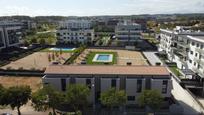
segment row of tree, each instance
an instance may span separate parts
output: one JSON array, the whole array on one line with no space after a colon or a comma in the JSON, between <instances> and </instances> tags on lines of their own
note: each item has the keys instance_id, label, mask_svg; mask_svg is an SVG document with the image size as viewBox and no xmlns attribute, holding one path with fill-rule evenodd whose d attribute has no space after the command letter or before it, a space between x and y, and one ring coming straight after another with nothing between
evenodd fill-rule
<instances>
[{"instance_id":1,"label":"row of tree","mask_svg":"<svg viewBox=\"0 0 204 115\"><path fill-rule=\"evenodd\" d=\"M56 115L56 109L58 109L64 105L69 105L69 110L77 112L83 110L89 104L87 99L90 94L90 90L87 86L79 84L73 84L68 86L66 92L62 92L55 89L51 86L50 85L46 85L41 89L31 94L31 90L29 86L17 86L8 88L4 88L4 87L0 85L0 105L10 105L12 109L17 108L18 112L18 115L21 115L20 108L21 106L25 104L30 100L32 101L32 105L36 111L45 111L49 109L52 109L52 115ZM121 106L125 105L127 98L126 94L124 90L117 90L114 88L112 88L102 93L101 92L100 100L103 105L106 106L111 109L116 106ZM138 98L139 104L142 106L147 106L154 110L159 108L163 100L162 96L161 95L158 91L154 90L146 90L142 92Z\"/></svg>"}]
</instances>

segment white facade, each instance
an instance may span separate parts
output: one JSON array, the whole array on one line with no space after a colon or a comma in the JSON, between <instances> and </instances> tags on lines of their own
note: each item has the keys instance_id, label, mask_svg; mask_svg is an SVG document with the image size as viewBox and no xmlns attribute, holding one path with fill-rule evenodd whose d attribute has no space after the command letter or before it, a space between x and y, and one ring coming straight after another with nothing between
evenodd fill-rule
<instances>
[{"instance_id":1,"label":"white facade","mask_svg":"<svg viewBox=\"0 0 204 115\"><path fill-rule=\"evenodd\" d=\"M59 42L62 43L72 43L76 44L81 43L83 44L90 43L93 41L94 37L94 31L95 30L91 29L91 22L84 20L70 20L68 21L60 22L59 25L60 26L58 30L57 31L57 37Z\"/></svg>"},{"instance_id":2,"label":"white facade","mask_svg":"<svg viewBox=\"0 0 204 115\"><path fill-rule=\"evenodd\" d=\"M204 65L204 47L203 49L204 43L204 33L202 32L193 32L189 30L183 31L185 30L169 30L161 29L160 37L161 37L160 41L159 50L161 51L165 51L167 54L169 60L176 63L179 69L190 69L197 73L202 77L204 77L204 71L203 73Z\"/></svg>"}]
</instances>

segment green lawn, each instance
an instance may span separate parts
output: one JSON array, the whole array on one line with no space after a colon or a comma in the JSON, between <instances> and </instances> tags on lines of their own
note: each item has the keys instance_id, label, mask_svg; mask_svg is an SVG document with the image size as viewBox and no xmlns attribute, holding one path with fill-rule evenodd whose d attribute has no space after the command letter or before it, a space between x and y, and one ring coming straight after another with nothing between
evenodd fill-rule
<instances>
[{"instance_id":1,"label":"green lawn","mask_svg":"<svg viewBox=\"0 0 204 115\"><path fill-rule=\"evenodd\" d=\"M117 63L117 53L115 52L90 52L92 53L88 54L86 62L88 63L86 64L95 65L104 65L104 62L94 62L92 61L95 55L98 54L113 54L113 61L107 64L112 65Z\"/></svg>"},{"instance_id":2,"label":"green lawn","mask_svg":"<svg viewBox=\"0 0 204 115\"><path fill-rule=\"evenodd\" d=\"M172 72L178 77L180 77L181 73L179 72L177 67L169 67Z\"/></svg>"}]
</instances>

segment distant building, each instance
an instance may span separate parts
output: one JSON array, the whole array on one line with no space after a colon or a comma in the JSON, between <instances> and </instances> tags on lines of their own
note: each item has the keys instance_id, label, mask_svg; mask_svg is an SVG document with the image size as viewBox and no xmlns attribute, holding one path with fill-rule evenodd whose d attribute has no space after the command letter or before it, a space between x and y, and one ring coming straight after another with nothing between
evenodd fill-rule
<instances>
[{"instance_id":1,"label":"distant building","mask_svg":"<svg viewBox=\"0 0 204 115\"><path fill-rule=\"evenodd\" d=\"M20 44L21 34L21 26L19 26L19 23L10 23L0 22L0 50L4 48L8 48L14 46L18 46Z\"/></svg>"},{"instance_id":2,"label":"distant building","mask_svg":"<svg viewBox=\"0 0 204 115\"><path fill-rule=\"evenodd\" d=\"M118 23L118 24L115 29L115 36L117 40L118 41L120 46L135 46L138 40L139 41L141 37L141 31L142 33L141 27L142 26L136 23L128 22L127 21L123 23Z\"/></svg>"},{"instance_id":3,"label":"distant building","mask_svg":"<svg viewBox=\"0 0 204 115\"><path fill-rule=\"evenodd\" d=\"M159 50L162 51L166 52L168 59L173 62L176 62L179 69L190 69L197 73L202 77L204 77L204 32L193 31L188 27L178 27L173 30L163 29L161 29L160 38L160 43Z\"/></svg>"},{"instance_id":4,"label":"distant building","mask_svg":"<svg viewBox=\"0 0 204 115\"><path fill-rule=\"evenodd\" d=\"M137 98L143 90L150 89L155 89L159 91L162 95L164 98L168 100L171 96L172 85L171 76L166 67L158 66L76 66L72 65L74 66L50 66L46 69L45 74L46 75L42 78L43 80L43 84L49 84L53 86L58 90L62 91L66 91L67 86L70 84L82 84L86 85L90 88L91 92L90 97L87 99L92 103L98 103L100 100L100 94L105 91L106 91L111 88L115 88L118 90L125 90L125 91L127 95L127 104L137 104Z\"/></svg>"},{"instance_id":5,"label":"distant building","mask_svg":"<svg viewBox=\"0 0 204 115\"><path fill-rule=\"evenodd\" d=\"M91 44L94 38L94 30L92 28L92 23L90 21L86 20L69 20L67 21L63 21L59 23L59 29L57 31L57 39L59 43L77 44L79 43L80 44Z\"/></svg>"}]
</instances>

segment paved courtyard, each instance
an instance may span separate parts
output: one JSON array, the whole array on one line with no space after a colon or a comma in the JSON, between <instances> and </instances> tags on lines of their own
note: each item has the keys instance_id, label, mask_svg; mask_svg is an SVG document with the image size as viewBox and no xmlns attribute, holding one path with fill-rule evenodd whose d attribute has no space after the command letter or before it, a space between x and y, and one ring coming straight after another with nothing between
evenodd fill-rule
<instances>
[{"instance_id":1,"label":"paved courtyard","mask_svg":"<svg viewBox=\"0 0 204 115\"><path fill-rule=\"evenodd\" d=\"M76 64L80 64L81 60L83 60L86 55L90 52L117 52L117 65L125 65L128 63L126 62L131 62L133 66L134 65L148 65L147 61L143 56L141 52L136 51L120 50L114 50L110 49L112 50L104 49L86 49L77 59L75 63Z\"/></svg>"},{"instance_id":2,"label":"paved courtyard","mask_svg":"<svg viewBox=\"0 0 204 115\"><path fill-rule=\"evenodd\" d=\"M48 52L36 52L32 54L16 61L14 61L7 65L2 67L4 69L10 68L15 69L23 68L24 69L30 69L34 68L37 69L42 70L44 69L54 61L57 61L61 63L62 64L69 58L71 54L69 53L62 53L61 56L59 52L56 56L56 53ZM49 55L51 60L49 62ZM53 57L54 54L54 59Z\"/></svg>"}]
</instances>

